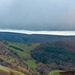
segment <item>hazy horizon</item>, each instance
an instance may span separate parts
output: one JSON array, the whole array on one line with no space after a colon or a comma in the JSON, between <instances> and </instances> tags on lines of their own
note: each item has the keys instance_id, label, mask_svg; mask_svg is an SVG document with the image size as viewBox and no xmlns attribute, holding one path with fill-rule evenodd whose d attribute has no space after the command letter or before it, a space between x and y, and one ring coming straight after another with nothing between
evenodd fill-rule
<instances>
[{"instance_id":1,"label":"hazy horizon","mask_svg":"<svg viewBox=\"0 0 75 75\"><path fill-rule=\"evenodd\" d=\"M69 36L75 36L75 31L35 31L23 30L19 30L7 29L0 29L0 32L11 32L16 33L29 34L29 35L34 34L39 34L52 35L56 35Z\"/></svg>"}]
</instances>

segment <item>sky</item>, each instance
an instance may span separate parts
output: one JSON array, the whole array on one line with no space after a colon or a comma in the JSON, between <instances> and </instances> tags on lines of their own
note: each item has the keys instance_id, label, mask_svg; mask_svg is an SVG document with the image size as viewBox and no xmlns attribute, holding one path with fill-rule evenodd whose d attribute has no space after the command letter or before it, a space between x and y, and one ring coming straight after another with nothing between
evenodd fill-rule
<instances>
[{"instance_id":1,"label":"sky","mask_svg":"<svg viewBox=\"0 0 75 75\"><path fill-rule=\"evenodd\" d=\"M37 31L75 31L75 0L0 0L0 29L17 30L22 30Z\"/></svg>"}]
</instances>

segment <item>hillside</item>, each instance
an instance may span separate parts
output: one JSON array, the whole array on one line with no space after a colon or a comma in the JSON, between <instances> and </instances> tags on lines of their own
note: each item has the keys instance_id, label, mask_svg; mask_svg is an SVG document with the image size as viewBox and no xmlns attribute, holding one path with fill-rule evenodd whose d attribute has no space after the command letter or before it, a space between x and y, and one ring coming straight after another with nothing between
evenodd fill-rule
<instances>
[{"instance_id":1,"label":"hillside","mask_svg":"<svg viewBox=\"0 0 75 75\"><path fill-rule=\"evenodd\" d=\"M31 35L15 33L0 33L1 36L0 37L0 65L1 69L0 67L0 73L3 73L9 75L18 75L16 74L23 75L46 75L58 73L56 74L59 75L61 74L58 72L71 71L75 71L75 37L73 36L64 36L48 35Z\"/></svg>"},{"instance_id":2,"label":"hillside","mask_svg":"<svg viewBox=\"0 0 75 75\"><path fill-rule=\"evenodd\" d=\"M75 41L75 36L64 36L50 35L46 35L36 34L30 35L17 33L1 32L0 33L0 41L4 40L7 41L12 42L16 42L29 43L27 42L34 43L40 43L49 42L62 41Z\"/></svg>"},{"instance_id":3,"label":"hillside","mask_svg":"<svg viewBox=\"0 0 75 75\"><path fill-rule=\"evenodd\" d=\"M75 43L75 42L69 41L68 42L64 41L57 41L59 42L49 43L45 43L41 44L38 46L32 51L31 52L31 56L35 59L37 63L42 62L43 64L42 65L37 67L37 70L40 71L41 74L45 74L46 75L45 73L47 72L47 75L49 71L56 70L56 69L66 71L75 71L75 45L74 47ZM43 70L40 69L44 68L43 69Z\"/></svg>"},{"instance_id":4,"label":"hillside","mask_svg":"<svg viewBox=\"0 0 75 75\"><path fill-rule=\"evenodd\" d=\"M33 67L35 64L36 66L35 60L32 59L30 54L30 50L31 50L37 46L38 45L40 44L31 44L27 43L29 44L23 43L14 43L3 41L1 41L0 44L0 63L1 67L0 65L1 69L0 67L0 73L4 73L2 72L7 73L5 74L10 75L12 74L7 74L10 73L12 72L13 74L11 75L18 75L18 74L21 75L36 75L36 71L37 72L35 68L37 66ZM32 63L34 63L33 66L29 65L28 62L29 61L31 60ZM10 70L8 73L6 72L9 70ZM5 69L6 67L6 71Z\"/></svg>"},{"instance_id":5,"label":"hillside","mask_svg":"<svg viewBox=\"0 0 75 75\"><path fill-rule=\"evenodd\" d=\"M74 71L75 69L75 49L74 51L75 47L74 44L75 42L71 41L60 41L48 43L49 42L45 43L40 43L42 44L38 43L18 43L14 42L0 41L0 68L1 66L0 71L0 73L4 74L2 73L4 73L8 75L11 75L11 73L14 75L18 75L16 74L23 75L48 75L52 73L53 74L57 73L57 75L59 75L59 72L68 71Z\"/></svg>"}]
</instances>

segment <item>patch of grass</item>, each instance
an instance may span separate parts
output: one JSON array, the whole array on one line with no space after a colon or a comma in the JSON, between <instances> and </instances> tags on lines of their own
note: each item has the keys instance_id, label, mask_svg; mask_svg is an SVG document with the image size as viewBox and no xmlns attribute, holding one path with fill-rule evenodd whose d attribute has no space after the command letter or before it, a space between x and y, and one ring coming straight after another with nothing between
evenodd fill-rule
<instances>
[{"instance_id":1,"label":"patch of grass","mask_svg":"<svg viewBox=\"0 0 75 75\"><path fill-rule=\"evenodd\" d=\"M3 71L9 72L10 70L10 68L0 65L0 70L5 70Z\"/></svg>"},{"instance_id":2,"label":"patch of grass","mask_svg":"<svg viewBox=\"0 0 75 75\"><path fill-rule=\"evenodd\" d=\"M11 62L15 60L14 58L10 57L10 58L7 62L11 63Z\"/></svg>"},{"instance_id":3,"label":"patch of grass","mask_svg":"<svg viewBox=\"0 0 75 75\"><path fill-rule=\"evenodd\" d=\"M39 75L39 73L36 69L37 65L35 62L35 60L31 59L33 60L29 60L25 61L26 65L27 63L29 67L33 68L33 69L37 74L38 75Z\"/></svg>"},{"instance_id":4,"label":"patch of grass","mask_svg":"<svg viewBox=\"0 0 75 75\"><path fill-rule=\"evenodd\" d=\"M19 56L24 57L26 56L31 57L30 52L32 50L37 46L40 44L33 44L29 45L28 43L13 43L9 42L8 45L9 46L10 45L24 50L24 52L22 51L20 51L11 47L9 48L11 49L15 52L17 52Z\"/></svg>"},{"instance_id":5,"label":"patch of grass","mask_svg":"<svg viewBox=\"0 0 75 75\"><path fill-rule=\"evenodd\" d=\"M24 62L27 63L29 67L36 68L37 64L36 65L35 60L28 60Z\"/></svg>"},{"instance_id":6,"label":"patch of grass","mask_svg":"<svg viewBox=\"0 0 75 75\"><path fill-rule=\"evenodd\" d=\"M18 52L16 53L21 57L27 58L31 58L30 50L31 51L32 50L39 45L41 44L37 43L15 43L9 42L7 46L8 46L8 48L14 52ZM33 68L34 71L39 75L39 71L38 73L36 69L37 65L38 64L36 64L34 59L27 59L29 60L25 61L26 65L27 63L29 67ZM20 49L24 50L22 51L21 51L17 49L13 48L15 47ZM9 47L10 45L13 46L15 46L13 47ZM9 62L11 61L13 60L9 60Z\"/></svg>"},{"instance_id":7,"label":"patch of grass","mask_svg":"<svg viewBox=\"0 0 75 75\"><path fill-rule=\"evenodd\" d=\"M9 48L12 50L14 51L12 52L17 52L19 56L23 57L26 56L31 56L29 54L21 51L17 50L13 48Z\"/></svg>"},{"instance_id":8,"label":"patch of grass","mask_svg":"<svg viewBox=\"0 0 75 75\"><path fill-rule=\"evenodd\" d=\"M54 70L50 72L49 75L61 75L58 73L63 72L65 71L60 70Z\"/></svg>"},{"instance_id":9,"label":"patch of grass","mask_svg":"<svg viewBox=\"0 0 75 75\"><path fill-rule=\"evenodd\" d=\"M9 41L9 45L15 46L16 47L22 49L27 52L31 52L29 51L35 48L35 47L39 45L39 43L36 44L34 43L30 45L27 43L10 43Z\"/></svg>"},{"instance_id":10,"label":"patch of grass","mask_svg":"<svg viewBox=\"0 0 75 75\"><path fill-rule=\"evenodd\" d=\"M4 66L0 65L0 70L2 70L8 72L13 72L17 74L18 75L26 75L22 73L12 69Z\"/></svg>"}]
</instances>

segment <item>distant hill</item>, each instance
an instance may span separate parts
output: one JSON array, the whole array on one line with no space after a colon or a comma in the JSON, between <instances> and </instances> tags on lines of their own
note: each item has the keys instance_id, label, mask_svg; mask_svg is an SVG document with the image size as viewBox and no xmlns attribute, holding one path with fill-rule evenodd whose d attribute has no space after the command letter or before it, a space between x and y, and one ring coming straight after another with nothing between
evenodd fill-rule
<instances>
[{"instance_id":1,"label":"distant hill","mask_svg":"<svg viewBox=\"0 0 75 75\"><path fill-rule=\"evenodd\" d=\"M0 32L0 41L5 40L5 41L16 42L23 42L28 43L29 42L34 43L38 43L49 42L62 41L75 41L75 36L64 36L50 35L36 34L31 35L18 33L4 32Z\"/></svg>"}]
</instances>

